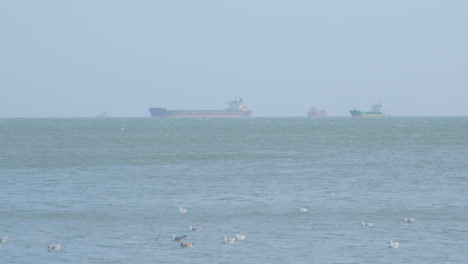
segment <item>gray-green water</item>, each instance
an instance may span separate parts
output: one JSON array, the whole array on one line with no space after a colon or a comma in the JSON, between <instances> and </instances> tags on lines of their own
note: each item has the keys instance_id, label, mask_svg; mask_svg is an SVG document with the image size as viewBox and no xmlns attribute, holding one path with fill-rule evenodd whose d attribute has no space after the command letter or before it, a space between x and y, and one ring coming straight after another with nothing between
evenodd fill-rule
<instances>
[{"instance_id":1,"label":"gray-green water","mask_svg":"<svg viewBox=\"0 0 468 264\"><path fill-rule=\"evenodd\" d=\"M431 117L389 118L379 119L328 118L324 119L288 118L190 119L118 119L0 119L0 236L8 235L8 240L0 245L0 258L2 263L345 263L466 263L468 202L468 118ZM188 235L186 242L196 242L193 248L181 248L178 243L170 240L173 235ZM246 235L247 239L230 244L223 244L223 236L233 237L237 233ZM400 241L399 249L388 249L387 240ZM60 251L48 251L47 245L64 244ZM204 231L190 231L187 226L204 226ZM403 218L416 218L415 223L404 223ZM360 222L373 222L374 227L363 227ZM299 213L299 207L309 207L308 213ZM188 213L180 214L179 207L187 208Z\"/></svg>"}]
</instances>

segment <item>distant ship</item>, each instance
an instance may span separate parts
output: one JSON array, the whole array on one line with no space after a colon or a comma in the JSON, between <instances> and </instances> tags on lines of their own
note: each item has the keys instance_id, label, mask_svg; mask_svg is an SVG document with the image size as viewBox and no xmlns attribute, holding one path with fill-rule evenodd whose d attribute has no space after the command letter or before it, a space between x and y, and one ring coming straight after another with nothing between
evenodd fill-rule
<instances>
[{"instance_id":1,"label":"distant ship","mask_svg":"<svg viewBox=\"0 0 468 264\"><path fill-rule=\"evenodd\" d=\"M250 116L252 112L246 105L243 99L241 98L227 102L228 106L227 110L168 110L164 108L156 107L158 108L148 108L152 118L153 117L246 117Z\"/></svg>"},{"instance_id":2,"label":"distant ship","mask_svg":"<svg viewBox=\"0 0 468 264\"><path fill-rule=\"evenodd\" d=\"M320 110L313 106L312 109L311 107L307 113L307 117L328 117L328 113L324 110Z\"/></svg>"},{"instance_id":3,"label":"distant ship","mask_svg":"<svg viewBox=\"0 0 468 264\"><path fill-rule=\"evenodd\" d=\"M360 111L355 109L350 111L352 117L383 117L387 114L384 111L383 105L379 103L377 104L372 105L370 111L366 112L364 111Z\"/></svg>"},{"instance_id":4,"label":"distant ship","mask_svg":"<svg viewBox=\"0 0 468 264\"><path fill-rule=\"evenodd\" d=\"M105 112L101 112L100 114L96 115L96 118L107 118L108 116L107 112L103 111Z\"/></svg>"}]
</instances>

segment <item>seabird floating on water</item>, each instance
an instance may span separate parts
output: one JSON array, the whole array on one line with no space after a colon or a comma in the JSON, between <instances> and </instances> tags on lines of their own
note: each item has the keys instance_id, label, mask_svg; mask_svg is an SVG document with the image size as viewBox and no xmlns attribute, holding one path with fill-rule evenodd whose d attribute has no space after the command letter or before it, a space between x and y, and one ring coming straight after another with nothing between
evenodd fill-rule
<instances>
[{"instance_id":1,"label":"seabird floating on water","mask_svg":"<svg viewBox=\"0 0 468 264\"><path fill-rule=\"evenodd\" d=\"M245 235L237 234L236 235L236 240L243 240L247 237Z\"/></svg>"},{"instance_id":2,"label":"seabird floating on water","mask_svg":"<svg viewBox=\"0 0 468 264\"><path fill-rule=\"evenodd\" d=\"M309 211L308 210L308 208L304 208L306 207L302 208L299 208L299 211L304 213L305 212Z\"/></svg>"},{"instance_id":3,"label":"seabird floating on water","mask_svg":"<svg viewBox=\"0 0 468 264\"><path fill-rule=\"evenodd\" d=\"M187 243L182 242L180 245L182 247L191 247L196 243L191 242L187 242Z\"/></svg>"},{"instance_id":4,"label":"seabird floating on water","mask_svg":"<svg viewBox=\"0 0 468 264\"><path fill-rule=\"evenodd\" d=\"M187 227L192 231L199 231L203 229L204 229L204 228L200 226L199 227L195 227L189 226Z\"/></svg>"},{"instance_id":5,"label":"seabird floating on water","mask_svg":"<svg viewBox=\"0 0 468 264\"><path fill-rule=\"evenodd\" d=\"M179 212L183 214L187 212L187 210L188 209L184 208L179 207Z\"/></svg>"},{"instance_id":6,"label":"seabird floating on water","mask_svg":"<svg viewBox=\"0 0 468 264\"><path fill-rule=\"evenodd\" d=\"M8 237L9 236L4 236L0 238L0 243L5 243Z\"/></svg>"},{"instance_id":7,"label":"seabird floating on water","mask_svg":"<svg viewBox=\"0 0 468 264\"><path fill-rule=\"evenodd\" d=\"M391 239L389 242L389 248L395 248L395 249L399 247L399 242L393 242Z\"/></svg>"},{"instance_id":8,"label":"seabird floating on water","mask_svg":"<svg viewBox=\"0 0 468 264\"><path fill-rule=\"evenodd\" d=\"M374 224L373 223L369 223L361 222L362 226L368 227L372 227Z\"/></svg>"},{"instance_id":9,"label":"seabird floating on water","mask_svg":"<svg viewBox=\"0 0 468 264\"><path fill-rule=\"evenodd\" d=\"M188 235L184 235L178 236L172 235L173 240L176 241L180 241L184 240L187 236Z\"/></svg>"},{"instance_id":10,"label":"seabird floating on water","mask_svg":"<svg viewBox=\"0 0 468 264\"><path fill-rule=\"evenodd\" d=\"M236 238L227 238L225 235L224 237L224 243L228 244L232 244L238 239Z\"/></svg>"},{"instance_id":11,"label":"seabird floating on water","mask_svg":"<svg viewBox=\"0 0 468 264\"><path fill-rule=\"evenodd\" d=\"M411 218L407 219L409 218L404 218L404 222L408 223L412 223L415 222L416 219L415 218Z\"/></svg>"},{"instance_id":12,"label":"seabird floating on water","mask_svg":"<svg viewBox=\"0 0 468 264\"><path fill-rule=\"evenodd\" d=\"M63 246L62 244L58 244L56 245L49 245L48 248L50 250L60 250Z\"/></svg>"}]
</instances>

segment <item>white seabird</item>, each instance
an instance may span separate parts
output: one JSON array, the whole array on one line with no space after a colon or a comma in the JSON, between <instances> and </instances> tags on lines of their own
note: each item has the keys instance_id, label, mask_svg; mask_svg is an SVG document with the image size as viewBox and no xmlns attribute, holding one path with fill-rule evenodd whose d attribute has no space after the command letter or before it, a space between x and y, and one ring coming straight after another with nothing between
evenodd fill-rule
<instances>
[{"instance_id":1,"label":"white seabird","mask_svg":"<svg viewBox=\"0 0 468 264\"><path fill-rule=\"evenodd\" d=\"M308 211L308 208L302 207L304 208L299 208L299 211L303 213Z\"/></svg>"},{"instance_id":2,"label":"white seabird","mask_svg":"<svg viewBox=\"0 0 468 264\"><path fill-rule=\"evenodd\" d=\"M50 250L60 250L63 246L62 244L58 244L56 245L49 245L48 248Z\"/></svg>"},{"instance_id":3,"label":"white seabird","mask_svg":"<svg viewBox=\"0 0 468 264\"><path fill-rule=\"evenodd\" d=\"M399 242L393 242L391 239L389 242L389 248L395 248L395 249L399 247Z\"/></svg>"},{"instance_id":4,"label":"white seabird","mask_svg":"<svg viewBox=\"0 0 468 264\"><path fill-rule=\"evenodd\" d=\"M240 234L236 234L236 240L243 240L247 237L244 235Z\"/></svg>"},{"instance_id":5,"label":"white seabird","mask_svg":"<svg viewBox=\"0 0 468 264\"><path fill-rule=\"evenodd\" d=\"M414 218L404 218L404 222L408 223L412 223L415 222L416 219Z\"/></svg>"},{"instance_id":6,"label":"white seabird","mask_svg":"<svg viewBox=\"0 0 468 264\"><path fill-rule=\"evenodd\" d=\"M203 229L204 229L204 228L200 226L196 227L188 226L188 228L192 231L199 231Z\"/></svg>"},{"instance_id":7,"label":"white seabird","mask_svg":"<svg viewBox=\"0 0 468 264\"><path fill-rule=\"evenodd\" d=\"M183 214L187 212L187 210L188 209L179 207L179 211L182 215Z\"/></svg>"},{"instance_id":8,"label":"white seabird","mask_svg":"<svg viewBox=\"0 0 468 264\"><path fill-rule=\"evenodd\" d=\"M374 224L373 223L369 223L361 222L362 226L368 227L372 227Z\"/></svg>"},{"instance_id":9,"label":"white seabird","mask_svg":"<svg viewBox=\"0 0 468 264\"><path fill-rule=\"evenodd\" d=\"M188 235L184 235L178 236L172 235L172 239L175 241L180 241L184 240L187 236Z\"/></svg>"},{"instance_id":10,"label":"white seabird","mask_svg":"<svg viewBox=\"0 0 468 264\"><path fill-rule=\"evenodd\" d=\"M4 236L0 238L0 243L5 243L8 237L9 236Z\"/></svg>"},{"instance_id":11,"label":"white seabird","mask_svg":"<svg viewBox=\"0 0 468 264\"><path fill-rule=\"evenodd\" d=\"M227 238L225 235L224 237L224 243L228 244L232 244L238 239L236 238Z\"/></svg>"}]
</instances>

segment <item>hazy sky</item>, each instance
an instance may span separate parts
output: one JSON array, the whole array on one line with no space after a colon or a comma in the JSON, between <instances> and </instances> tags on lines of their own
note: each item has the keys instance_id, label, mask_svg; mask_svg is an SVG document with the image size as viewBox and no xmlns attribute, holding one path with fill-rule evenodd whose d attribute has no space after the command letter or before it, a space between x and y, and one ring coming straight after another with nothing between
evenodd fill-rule
<instances>
[{"instance_id":1,"label":"hazy sky","mask_svg":"<svg viewBox=\"0 0 468 264\"><path fill-rule=\"evenodd\" d=\"M0 2L0 117L92 117L106 110L111 117L149 117L148 107L158 106L170 109L224 109L227 101L241 96L253 111L253 116L305 116L308 108L314 105L326 109L332 116L348 116L351 108L368 110L370 105L379 101L385 105L390 116L468 115L468 1L390 0L319 0L288 1L284 0L212 0L167 0L129 1L104 0L56 1L17 0Z\"/></svg>"}]
</instances>

